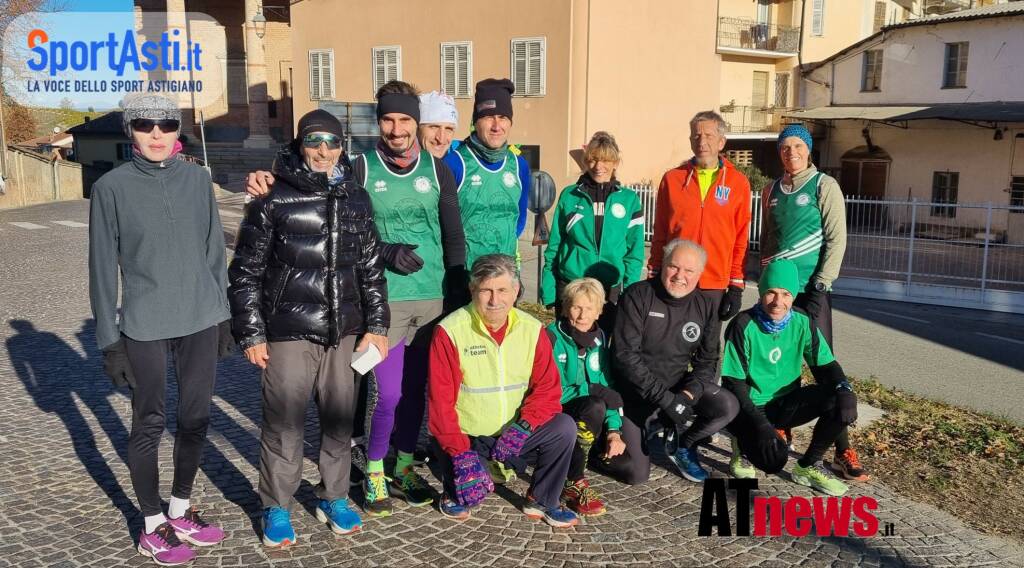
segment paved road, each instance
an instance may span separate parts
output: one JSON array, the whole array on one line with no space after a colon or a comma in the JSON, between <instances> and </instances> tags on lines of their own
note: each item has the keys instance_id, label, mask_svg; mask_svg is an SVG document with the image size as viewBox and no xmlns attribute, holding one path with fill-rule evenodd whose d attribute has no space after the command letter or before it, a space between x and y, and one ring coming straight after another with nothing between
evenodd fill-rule
<instances>
[{"instance_id":1,"label":"paved road","mask_svg":"<svg viewBox=\"0 0 1024 568\"><path fill-rule=\"evenodd\" d=\"M490 497L470 521L460 524L444 519L434 510L399 507L396 515L385 520L368 520L361 534L337 539L310 516L317 447L315 414L308 414L306 461L296 521L301 543L283 552L268 552L259 544L255 530L259 507L255 492L260 387L256 372L237 356L221 363L213 406L210 439L193 496L207 514L227 529L227 542L200 552L196 566L402 566L475 565L504 566L710 565L725 566L1024 566L1024 550L1014 543L977 534L946 513L894 495L890 489L875 482L856 486L853 495L871 495L879 501L878 520L895 525L896 536L867 538L697 538L701 489L665 469L666 461L654 443L656 465L650 483L628 488L596 475L592 480L610 501L610 513L571 530L557 530L524 519L516 507L526 486L520 481ZM85 202L71 202L0 212L0 425L0 567L148 566L134 551L131 537L141 524L123 457L130 414L126 392L113 390L102 373L87 303ZM783 476L760 480L762 493L775 496L812 495ZM168 494L170 433L164 437L164 495ZM706 453L721 477L725 451L716 447ZM240 214L237 205L228 203L221 209L226 225ZM167 407L177 404L172 381Z\"/></svg>"}]
</instances>

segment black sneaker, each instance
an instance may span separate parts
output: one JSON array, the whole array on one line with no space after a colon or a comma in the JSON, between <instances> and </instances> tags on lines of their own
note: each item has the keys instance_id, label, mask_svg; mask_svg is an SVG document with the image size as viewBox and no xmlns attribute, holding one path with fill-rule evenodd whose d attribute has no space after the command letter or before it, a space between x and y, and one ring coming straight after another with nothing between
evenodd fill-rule
<instances>
[{"instance_id":1,"label":"black sneaker","mask_svg":"<svg viewBox=\"0 0 1024 568\"><path fill-rule=\"evenodd\" d=\"M410 468L409 470L404 473L396 475L390 482L390 489L396 495L404 497L407 502L412 506L423 506L432 504L434 500L434 495L433 491L425 480Z\"/></svg>"}]
</instances>

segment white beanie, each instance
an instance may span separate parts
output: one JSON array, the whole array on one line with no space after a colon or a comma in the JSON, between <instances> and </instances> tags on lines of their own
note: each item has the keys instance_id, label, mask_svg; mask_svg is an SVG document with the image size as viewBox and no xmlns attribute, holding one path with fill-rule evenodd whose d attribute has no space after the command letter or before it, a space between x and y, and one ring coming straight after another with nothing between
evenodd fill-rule
<instances>
[{"instance_id":1,"label":"white beanie","mask_svg":"<svg viewBox=\"0 0 1024 568\"><path fill-rule=\"evenodd\" d=\"M453 97L438 91L432 91L420 95L420 124L445 123L458 124L458 114Z\"/></svg>"}]
</instances>

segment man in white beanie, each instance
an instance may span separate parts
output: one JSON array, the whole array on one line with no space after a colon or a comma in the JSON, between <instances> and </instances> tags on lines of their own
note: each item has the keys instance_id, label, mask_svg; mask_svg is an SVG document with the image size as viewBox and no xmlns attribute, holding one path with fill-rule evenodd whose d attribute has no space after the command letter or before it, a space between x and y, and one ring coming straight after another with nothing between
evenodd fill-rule
<instances>
[{"instance_id":1,"label":"man in white beanie","mask_svg":"<svg viewBox=\"0 0 1024 568\"><path fill-rule=\"evenodd\" d=\"M419 95L420 105L420 123L418 129L418 137L423 148L436 158L442 158L449 152L458 124L458 112L453 98L443 92L433 91Z\"/></svg>"}]
</instances>

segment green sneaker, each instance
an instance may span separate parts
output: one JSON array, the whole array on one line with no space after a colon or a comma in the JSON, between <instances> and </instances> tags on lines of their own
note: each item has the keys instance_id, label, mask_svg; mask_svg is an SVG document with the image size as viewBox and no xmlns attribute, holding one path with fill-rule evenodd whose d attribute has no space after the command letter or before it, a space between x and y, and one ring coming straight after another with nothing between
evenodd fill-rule
<instances>
[{"instance_id":1,"label":"green sneaker","mask_svg":"<svg viewBox=\"0 0 1024 568\"><path fill-rule=\"evenodd\" d=\"M756 477L756 469L748 463L742 456L737 441L732 438L732 455L729 464L729 471L734 478L745 479L752 479Z\"/></svg>"},{"instance_id":2,"label":"green sneaker","mask_svg":"<svg viewBox=\"0 0 1024 568\"><path fill-rule=\"evenodd\" d=\"M432 504L434 499L434 494L427 482L410 468L402 473L396 473L390 484L392 490L396 495L403 496L409 505L416 507Z\"/></svg>"},{"instance_id":3,"label":"green sneaker","mask_svg":"<svg viewBox=\"0 0 1024 568\"><path fill-rule=\"evenodd\" d=\"M807 486L832 496L843 496L848 490L848 486L834 477L828 469L820 461L808 467L801 467L798 462L793 468L792 477L793 481L802 485Z\"/></svg>"},{"instance_id":4,"label":"green sneaker","mask_svg":"<svg viewBox=\"0 0 1024 568\"><path fill-rule=\"evenodd\" d=\"M494 484L499 485L507 485L517 480L517 472L512 468L506 467L503 463L493 460L486 460L489 472L490 475Z\"/></svg>"},{"instance_id":5,"label":"green sneaker","mask_svg":"<svg viewBox=\"0 0 1024 568\"><path fill-rule=\"evenodd\" d=\"M388 477L382 472L368 473L363 485L364 493L364 501L363 508L367 515L374 516L388 516L392 514L393 509L388 487Z\"/></svg>"}]
</instances>

